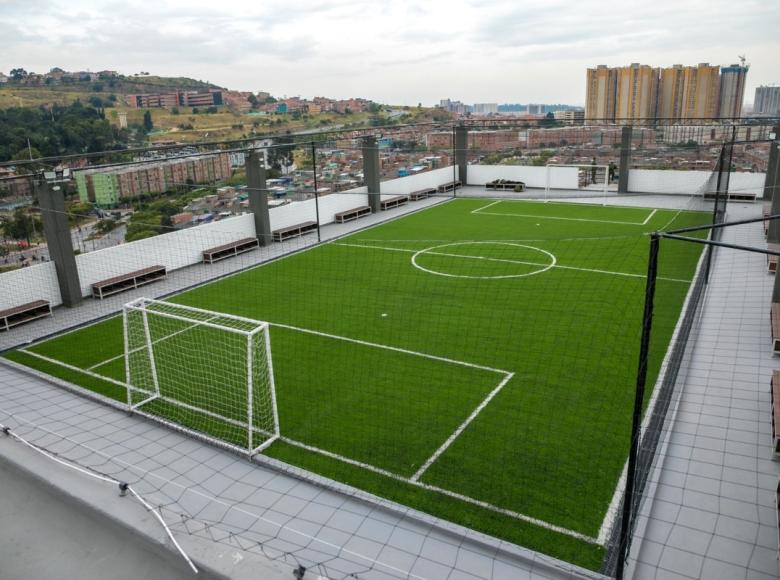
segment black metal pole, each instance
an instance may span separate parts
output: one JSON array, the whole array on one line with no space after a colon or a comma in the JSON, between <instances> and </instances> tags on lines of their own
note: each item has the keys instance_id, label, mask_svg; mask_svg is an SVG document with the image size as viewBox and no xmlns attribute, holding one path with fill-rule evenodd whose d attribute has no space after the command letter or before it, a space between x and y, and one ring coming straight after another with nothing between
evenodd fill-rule
<instances>
[{"instance_id":1,"label":"black metal pole","mask_svg":"<svg viewBox=\"0 0 780 580\"><path fill-rule=\"evenodd\" d=\"M633 496L641 431L642 413L648 369L648 362L658 264L658 256L661 236L655 231L651 236L647 276L643 323L632 424L630 450L628 461L625 493L623 499L623 505L616 571L616 580L622 580L629 549L631 532L633 528L632 521L632 515L634 504Z\"/></svg>"},{"instance_id":2,"label":"black metal pole","mask_svg":"<svg viewBox=\"0 0 780 580\"><path fill-rule=\"evenodd\" d=\"M457 167L456 140L456 127L457 126L453 125L452 130L452 153L453 175L453 184L458 180L456 175ZM453 185L453 193L453 197L456 197L456 192L457 188Z\"/></svg>"},{"instance_id":3,"label":"black metal pole","mask_svg":"<svg viewBox=\"0 0 780 580\"><path fill-rule=\"evenodd\" d=\"M311 147L312 161L313 169L314 183L315 205L317 228L317 234L318 242L321 242L320 219L319 215L318 196L317 166L316 161L316 147L315 142L311 142Z\"/></svg>"},{"instance_id":4,"label":"black metal pole","mask_svg":"<svg viewBox=\"0 0 780 580\"><path fill-rule=\"evenodd\" d=\"M717 178L716 193L712 221L713 225L720 223L719 218L719 205L721 198L721 187L723 166L725 155L725 145L723 145L721 149L717 166L718 173ZM708 246L707 251L704 280L707 285L709 281L712 258L714 250L713 246ZM709 234L709 239L714 239L716 234L711 230Z\"/></svg>"}]
</instances>

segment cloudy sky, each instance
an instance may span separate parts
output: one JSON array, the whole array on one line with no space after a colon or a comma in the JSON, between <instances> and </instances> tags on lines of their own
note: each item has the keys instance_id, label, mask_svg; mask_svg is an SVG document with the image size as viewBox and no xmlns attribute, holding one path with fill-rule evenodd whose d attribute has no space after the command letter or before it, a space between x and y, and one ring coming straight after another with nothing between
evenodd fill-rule
<instances>
[{"instance_id":1,"label":"cloudy sky","mask_svg":"<svg viewBox=\"0 0 780 580\"><path fill-rule=\"evenodd\" d=\"M598 64L619 65L637 62L659 66L705 62L729 65L743 53L751 64L745 101L752 102L756 85L780 82L779 0L413 0L256 0L252 1L176 0L105 2L101 0L0 0L0 70L7 72L15 66L42 73L55 66L68 70L115 70L127 74L143 71L161 75L194 77L231 88L291 96L360 96L392 104L432 104L447 97L468 102L559 102L584 104L586 67Z\"/></svg>"}]
</instances>

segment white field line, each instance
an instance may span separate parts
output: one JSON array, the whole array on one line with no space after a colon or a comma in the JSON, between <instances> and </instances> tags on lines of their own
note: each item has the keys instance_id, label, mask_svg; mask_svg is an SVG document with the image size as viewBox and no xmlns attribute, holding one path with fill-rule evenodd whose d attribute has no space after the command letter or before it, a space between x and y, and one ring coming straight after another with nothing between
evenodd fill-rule
<instances>
[{"instance_id":1,"label":"white field line","mask_svg":"<svg viewBox=\"0 0 780 580\"><path fill-rule=\"evenodd\" d=\"M53 364L55 364L74 371L105 381L115 384L125 389L127 388L127 383L99 374L87 369L83 369L43 355L21 348L23 349L18 349L18 351Z\"/></svg>"},{"instance_id":2,"label":"white field line","mask_svg":"<svg viewBox=\"0 0 780 580\"><path fill-rule=\"evenodd\" d=\"M649 220L658 210L654 208L643 222L631 222L577 218L573 218L553 216L545 216L525 214L488 212L482 211L488 208L503 202L504 201L509 201L509 203L514 203L514 201L508 200L498 200L484 206L471 211L470 213L473 214L499 216L510 216L532 218L583 222L602 223L628 225L646 225ZM602 207L614 207L612 206L602 205ZM599 207L592 204L590 204L591 207ZM637 208L624 208L627 209L639 209ZM614 209L621 209L616 207Z\"/></svg>"},{"instance_id":3,"label":"white field line","mask_svg":"<svg viewBox=\"0 0 780 580\"><path fill-rule=\"evenodd\" d=\"M424 463L412 477L411 481L416 482L427 470L451 445L461 434L466 428L501 390L515 374L509 372L500 383L485 398L463 422L450 436Z\"/></svg>"},{"instance_id":4,"label":"white field line","mask_svg":"<svg viewBox=\"0 0 780 580\"><path fill-rule=\"evenodd\" d=\"M552 531L573 537L595 545L597 540L582 533L555 525L539 519L494 505L465 495L399 475L383 469L281 436L280 440L290 444L382 475L394 479L469 503L476 506L545 528ZM269 325L345 341L372 347L380 348L444 362L504 374L504 379L499 384L445 443L426 463L428 468L446 449L465 429L469 424L511 378L515 374L508 371L447 358L369 342L282 324L269 323ZM30 355L81 373L114 383L125 388L126 384L90 371L28 351L21 350ZM145 415L142 411L135 411Z\"/></svg>"},{"instance_id":5,"label":"white field line","mask_svg":"<svg viewBox=\"0 0 780 580\"><path fill-rule=\"evenodd\" d=\"M345 337L341 336L280 323L268 322L271 327L278 327L305 333L362 345L365 346L387 350L443 362L487 371L497 373L504 375L512 373L505 370L467 362L440 356L410 350L392 346L379 344L357 339Z\"/></svg>"},{"instance_id":6,"label":"white field line","mask_svg":"<svg viewBox=\"0 0 780 580\"><path fill-rule=\"evenodd\" d=\"M503 216L512 217L520 217L538 219L546 219L581 222L627 225L644 225L646 222L632 222L578 218L574 218L555 216L546 216L525 214L511 213L483 212L479 212L475 215Z\"/></svg>"},{"instance_id":7,"label":"white field line","mask_svg":"<svg viewBox=\"0 0 780 580\"><path fill-rule=\"evenodd\" d=\"M512 263L521 265L540 266L540 267L549 266L549 264L525 261L465 255L451 253L430 251L425 255L431 255L500 262ZM558 269L588 272L609 275L620 276L645 279L646 275L586 268L567 266L556 263L551 267ZM354 247L411 253L418 253L420 250L415 250L382 246L373 246L343 243L333 243L333 245ZM691 280L664 277L658 275L658 279L671 282L690 283Z\"/></svg>"},{"instance_id":8,"label":"white field line","mask_svg":"<svg viewBox=\"0 0 780 580\"><path fill-rule=\"evenodd\" d=\"M494 505L465 495L399 475L334 453L283 437L282 441L385 476L466 502L476 506L545 528L592 544L598 544L596 539L576 531ZM445 444L449 446L508 381L514 375L509 371L443 357L336 335L288 325L268 322L269 325L315 335L426 358L439 361L502 374L504 378L501 382L476 409L467 421L458 428ZM51 363L127 388L125 383L36 353L20 349L21 351ZM440 448L435 454L437 459L446 448ZM428 458L431 464L436 460ZM139 414L147 415L138 409Z\"/></svg>"},{"instance_id":9,"label":"white field line","mask_svg":"<svg viewBox=\"0 0 780 580\"><path fill-rule=\"evenodd\" d=\"M515 204L543 204L569 206L598 207L603 207L621 209L643 209L649 211L655 209L660 211L675 212L702 213L702 210L679 208L655 208L651 206L631 205L627 205L615 203L594 202L590 203L586 201L563 200L556 198L530 198L526 199L494 198L485 197L481 199L486 199ZM477 199L475 198L461 197L463 198L456 198L456 201L467 199ZM698 200L698 196L691 196L693 201ZM608 200L619 199L616 197L607 197ZM591 199L603 198L603 196L597 196ZM620 197L621 201L626 200Z\"/></svg>"},{"instance_id":10,"label":"white field line","mask_svg":"<svg viewBox=\"0 0 780 580\"><path fill-rule=\"evenodd\" d=\"M187 327L151 342L154 345L185 332L199 325L199 321ZM90 371L125 357L125 353L124 353L97 363L87 368ZM128 353L134 353L147 348L147 344L131 350ZM215 315L203 322L208 322L220 317L222 315Z\"/></svg>"},{"instance_id":11,"label":"white field line","mask_svg":"<svg viewBox=\"0 0 780 580\"><path fill-rule=\"evenodd\" d=\"M651 398L646 408L639 432L640 443L658 400L659 388L663 381L667 372L672 351L672 347L677 339L682 325L683 316L688 309L693 289L693 284L688 290L671 338L670 340L655 383L653 387ZM598 534L597 538L599 545L605 545L618 514L620 503L624 493L627 478L628 458L624 464L623 468ZM705 252L701 253L695 272L694 279L699 275L704 263Z\"/></svg>"},{"instance_id":12,"label":"white field line","mask_svg":"<svg viewBox=\"0 0 780 580\"><path fill-rule=\"evenodd\" d=\"M488 204L479 208L472 210L470 213L474 214L488 208L501 202L501 200L495 200Z\"/></svg>"},{"instance_id":13,"label":"white field line","mask_svg":"<svg viewBox=\"0 0 780 580\"><path fill-rule=\"evenodd\" d=\"M389 471L325 450L282 436L280 440L294 446L352 465L380 474L392 479L457 499L470 504L523 521L527 522L552 531L573 537L591 544L597 544L596 539L576 531L552 524L548 522L491 504L465 495L399 475Z\"/></svg>"},{"instance_id":14,"label":"white field line","mask_svg":"<svg viewBox=\"0 0 780 580\"><path fill-rule=\"evenodd\" d=\"M657 211L657 209L654 209L642 223L642 225L646 225L655 214Z\"/></svg>"}]
</instances>

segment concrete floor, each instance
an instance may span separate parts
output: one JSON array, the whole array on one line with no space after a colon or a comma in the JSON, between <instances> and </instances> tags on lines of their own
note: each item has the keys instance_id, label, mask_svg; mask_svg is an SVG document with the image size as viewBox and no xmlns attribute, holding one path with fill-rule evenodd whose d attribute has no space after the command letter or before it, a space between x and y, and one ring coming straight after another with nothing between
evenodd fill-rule
<instances>
[{"instance_id":1,"label":"concrete floor","mask_svg":"<svg viewBox=\"0 0 780 580\"><path fill-rule=\"evenodd\" d=\"M205 580L218 577L204 571L196 576L183 560L172 553L164 553L141 536L119 525L114 521L55 491L42 481L0 456L0 578L6 580L104 580L110 578L114 580L189 580L196 577Z\"/></svg>"}]
</instances>

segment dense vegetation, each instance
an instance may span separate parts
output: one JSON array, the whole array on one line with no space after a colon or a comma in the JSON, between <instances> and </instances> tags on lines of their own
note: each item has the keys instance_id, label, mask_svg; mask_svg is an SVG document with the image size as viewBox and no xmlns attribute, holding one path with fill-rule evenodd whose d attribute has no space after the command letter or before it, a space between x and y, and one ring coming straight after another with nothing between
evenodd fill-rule
<instances>
[{"instance_id":1,"label":"dense vegetation","mask_svg":"<svg viewBox=\"0 0 780 580\"><path fill-rule=\"evenodd\" d=\"M105 118L103 110L89 106L77 101L67 106L56 105L36 108L16 107L0 110L0 161L6 161L33 157L50 156L118 149L122 149L129 138L127 132L112 126Z\"/></svg>"}]
</instances>

